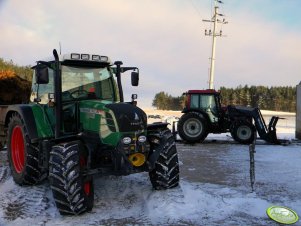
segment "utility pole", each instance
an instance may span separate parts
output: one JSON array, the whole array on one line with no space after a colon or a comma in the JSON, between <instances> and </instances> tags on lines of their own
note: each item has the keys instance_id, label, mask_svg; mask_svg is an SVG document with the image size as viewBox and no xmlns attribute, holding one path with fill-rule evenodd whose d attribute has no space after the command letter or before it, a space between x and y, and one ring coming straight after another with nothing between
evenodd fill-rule
<instances>
[{"instance_id":1,"label":"utility pole","mask_svg":"<svg viewBox=\"0 0 301 226\"><path fill-rule=\"evenodd\" d=\"M217 23L225 24L229 23L223 18L221 21L218 17L218 16L221 17L225 16L223 14L219 14L218 12L219 6L218 8L218 3L222 4L223 2L219 0L214 0L214 13L212 18L210 19L212 20L203 20L204 22L208 22L213 23L213 31L212 33L211 28L209 31L205 30L205 36L212 36L212 48L211 59L210 72L209 89L214 89L214 79L215 61L215 55L216 41L216 37L218 36L222 37L222 30L220 30L218 34L216 31Z\"/></svg>"}]
</instances>

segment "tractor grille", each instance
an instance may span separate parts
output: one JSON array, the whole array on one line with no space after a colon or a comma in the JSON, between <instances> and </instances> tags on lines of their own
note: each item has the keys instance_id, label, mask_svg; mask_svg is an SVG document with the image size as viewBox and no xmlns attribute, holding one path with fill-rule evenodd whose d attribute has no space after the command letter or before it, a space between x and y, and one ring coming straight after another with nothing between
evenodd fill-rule
<instances>
[{"instance_id":1,"label":"tractor grille","mask_svg":"<svg viewBox=\"0 0 301 226\"><path fill-rule=\"evenodd\" d=\"M118 124L120 132L141 131L145 130L147 125L147 118L145 113L139 108L130 104L126 103L119 103L115 104L110 104L106 105L106 107L112 110L114 114Z\"/></svg>"}]
</instances>

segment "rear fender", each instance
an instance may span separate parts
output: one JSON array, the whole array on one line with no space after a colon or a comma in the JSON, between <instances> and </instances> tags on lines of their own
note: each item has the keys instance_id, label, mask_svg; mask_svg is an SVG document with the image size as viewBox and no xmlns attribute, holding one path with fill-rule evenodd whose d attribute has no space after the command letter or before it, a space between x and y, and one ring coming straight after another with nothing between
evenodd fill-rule
<instances>
[{"instance_id":1,"label":"rear fender","mask_svg":"<svg viewBox=\"0 0 301 226\"><path fill-rule=\"evenodd\" d=\"M7 113L5 119L5 126L8 127L9 122L12 115L16 113L20 115L23 122L26 128L28 135L31 140L33 139L37 139L38 138L38 134L36 125L33 112L31 106L27 105L10 105L7 110Z\"/></svg>"},{"instance_id":2,"label":"rear fender","mask_svg":"<svg viewBox=\"0 0 301 226\"><path fill-rule=\"evenodd\" d=\"M41 106L35 105L10 105L7 110L7 113L5 119L5 126L8 127L8 124L10 119L12 115L16 113L20 115L22 120L23 121L27 131L29 138L31 142L35 142L37 139L45 137L49 137L53 135L49 122Z\"/></svg>"},{"instance_id":3,"label":"rear fender","mask_svg":"<svg viewBox=\"0 0 301 226\"><path fill-rule=\"evenodd\" d=\"M206 112L200 109L192 109L184 108L182 111L182 113L196 112L199 113L204 114L202 115L206 114Z\"/></svg>"},{"instance_id":4,"label":"rear fender","mask_svg":"<svg viewBox=\"0 0 301 226\"><path fill-rule=\"evenodd\" d=\"M199 110L193 109L195 110L188 110L184 112L183 110L183 113L190 113L190 112L195 114L199 116L199 117L204 119L206 122L208 127L211 128L212 123L208 115L205 111Z\"/></svg>"}]
</instances>

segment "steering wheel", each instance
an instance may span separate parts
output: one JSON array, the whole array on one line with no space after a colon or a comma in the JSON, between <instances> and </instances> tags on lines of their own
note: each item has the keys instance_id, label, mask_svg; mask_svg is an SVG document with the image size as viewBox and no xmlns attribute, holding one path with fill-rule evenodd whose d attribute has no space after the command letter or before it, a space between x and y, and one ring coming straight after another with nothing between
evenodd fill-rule
<instances>
[{"instance_id":1,"label":"steering wheel","mask_svg":"<svg viewBox=\"0 0 301 226\"><path fill-rule=\"evenodd\" d=\"M84 97L88 96L88 92L85 90L76 90L70 93L73 98L77 98Z\"/></svg>"}]
</instances>

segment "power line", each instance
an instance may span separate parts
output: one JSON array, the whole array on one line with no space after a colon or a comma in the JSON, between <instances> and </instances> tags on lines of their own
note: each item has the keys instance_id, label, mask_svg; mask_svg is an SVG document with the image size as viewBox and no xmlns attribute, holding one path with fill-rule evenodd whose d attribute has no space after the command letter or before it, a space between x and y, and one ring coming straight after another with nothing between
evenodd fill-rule
<instances>
[{"instance_id":1,"label":"power line","mask_svg":"<svg viewBox=\"0 0 301 226\"><path fill-rule=\"evenodd\" d=\"M201 17L201 15L200 11L197 6L196 4L195 6L195 2L192 0L190 0L190 2L193 7L198 15Z\"/></svg>"}]
</instances>

